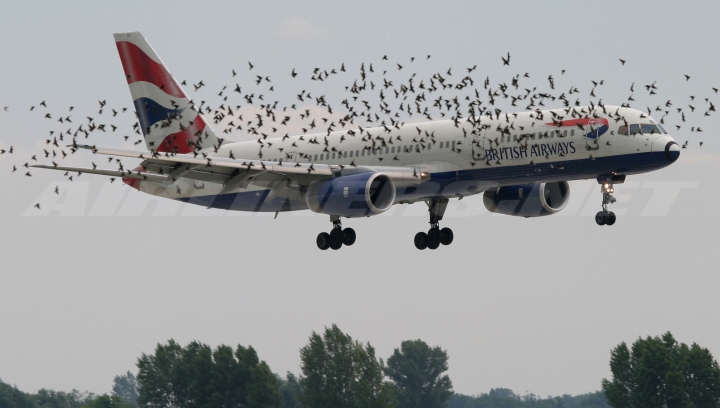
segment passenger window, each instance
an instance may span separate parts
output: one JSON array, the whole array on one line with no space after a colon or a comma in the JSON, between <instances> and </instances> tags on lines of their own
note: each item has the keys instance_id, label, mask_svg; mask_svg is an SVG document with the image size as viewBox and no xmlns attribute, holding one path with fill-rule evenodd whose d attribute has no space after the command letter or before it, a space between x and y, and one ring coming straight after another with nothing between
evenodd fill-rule
<instances>
[{"instance_id":1,"label":"passenger window","mask_svg":"<svg viewBox=\"0 0 720 408\"><path fill-rule=\"evenodd\" d=\"M571 136L574 136L575 134L575 129L572 129L570 133Z\"/></svg>"},{"instance_id":2,"label":"passenger window","mask_svg":"<svg viewBox=\"0 0 720 408\"><path fill-rule=\"evenodd\" d=\"M394 145L391 149L391 153L395 153L395 148Z\"/></svg>"},{"instance_id":3,"label":"passenger window","mask_svg":"<svg viewBox=\"0 0 720 408\"><path fill-rule=\"evenodd\" d=\"M389 147L386 147L385 152L385 154L388 154L389 152Z\"/></svg>"},{"instance_id":4,"label":"passenger window","mask_svg":"<svg viewBox=\"0 0 720 408\"><path fill-rule=\"evenodd\" d=\"M365 150L364 148L361 152L361 156L365 156Z\"/></svg>"},{"instance_id":5,"label":"passenger window","mask_svg":"<svg viewBox=\"0 0 720 408\"><path fill-rule=\"evenodd\" d=\"M332 155L332 159L335 159L336 155L334 152Z\"/></svg>"},{"instance_id":6,"label":"passenger window","mask_svg":"<svg viewBox=\"0 0 720 408\"><path fill-rule=\"evenodd\" d=\"M416 151L419 152L420 150L420 146L421 145L417 144L415 146Z\"/></svg>"},{"instance_id":7,"label":"passenger window","mask_svg":"<svg viewBox=\"0 0 720 408\"><path fill-rule=\"evenodd\" d=\"M618 132L619 135L628 135L628 127L627 125L623 125L619 127Z\"/></svg>"},{"instance_id":8,"label":"passenger window","mask_svg":"<svg viewBox=\"0 0 720 408\"><path fill-rule=\"evenodd\" d=\"M360 156L360 154L359 150L356 150L355 152L355 156L358 157Z\"/></svg>"},{"instance_id":9,"label":"passenger window","mask_svg":"<svg viewBox=\"0 0 720 408\"><path fill-rule=\"evenodd\" d=\"M353 157L353 153L355 152L351 151L350 150L349 154L351 158Z\"/></svg>"},{"instance_id":10,"label":"passenger window","mask_svg":"<svg viewBox=\"0 0 720 408\"><path fill-rule=\"evenodd\" d=\"M318 156L316 153L314 156L314 161L317 161L318 160Z\"/></svg>"},{"instance_id":11,"label":"passenger window","mask_svg":"<svg viewBox=\"0 0 720 408\"><path fill-rule=\"evenodd\" d=\"M454 150L455 146L455 141L453 141L452 143L452 147Z\"/></svg>"}]
</instances>

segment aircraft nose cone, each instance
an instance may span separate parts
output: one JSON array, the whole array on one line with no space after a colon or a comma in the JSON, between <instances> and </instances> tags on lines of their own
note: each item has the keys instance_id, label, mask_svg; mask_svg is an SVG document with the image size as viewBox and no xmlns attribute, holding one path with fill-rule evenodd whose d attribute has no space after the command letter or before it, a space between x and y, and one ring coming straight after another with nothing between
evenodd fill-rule
<instances>
[{"instance_id":1,"label":"aircraft nose cone","mask_svg":"<svg viewBox=\"0 0 720 408\"><path fill-rule=\"evenodd\" d=\"M665 150L665 155L667 159L671 162L675 161L679 158L680 154L680 148L679 146L676 142L672 141L667 143L664 150Z\"/></svg>"},{"instance_id":2,"label":"aircraft nose cone","mask_svg":"<svg viewBox=\"0 0 720 408\"><path fill-rule=\"evenodd\" d=\"M653 159L656 164L664 167L673 163L680 157L680 147L670 136L663 136L655 139L652 143L652 153Z\"/></svg>"}]
</instances>

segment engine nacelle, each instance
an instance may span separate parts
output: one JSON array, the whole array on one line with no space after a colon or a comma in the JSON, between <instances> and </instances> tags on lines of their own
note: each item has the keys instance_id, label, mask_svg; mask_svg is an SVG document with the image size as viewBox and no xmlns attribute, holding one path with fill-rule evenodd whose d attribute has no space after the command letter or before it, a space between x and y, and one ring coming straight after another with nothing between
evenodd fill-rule
<instances>
[{"instance_id":1,"label":"engine nacelle","mask_svg":"<svg viewBox=\"0 0 720 408\"><path fill-rule=\"evenodd\" d=\"M396 189L394 183L390 177L384 174L375 172L365 172L357 174L342 176L312 184L308 189L306 195L306 202L310 210L318 213L348 217L356 217L377 215L387 210L393 204L396 194Z\"/></svg>"},{"instance_id":2,"label":"engine nacelle","mask_svg":"<svg viewBox=\"0 0 720 408\"><path fill-rule=\"evenodd\" d=\"M486 208L491 212L515 216L532 217L549 215L557 213L565 207L569 199L569 185L565 180L560 182L538 183L532 184L500 187L496 189L485 191L483 199Z\"/></svg>"}]
</instances>

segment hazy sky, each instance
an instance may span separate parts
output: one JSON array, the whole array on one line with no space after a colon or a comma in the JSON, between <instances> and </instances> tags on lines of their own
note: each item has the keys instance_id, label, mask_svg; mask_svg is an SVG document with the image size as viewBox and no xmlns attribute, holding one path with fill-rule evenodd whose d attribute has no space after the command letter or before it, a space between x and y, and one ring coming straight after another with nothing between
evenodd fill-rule
<instances>
[{"instance_id":1,"label":"hazy sky","mask_svg":"<svg viewBox=\"0 0 720 408\"><path fill-rule=\"evenodd\" d=\"M720 102L710 88L720 85L719 25L720 3L660 1L345 2L37 1L0 4L0 108L0 148L14 147L15 153L0 155L0 259L0 379L32 393L40 388L110 392L113 376L135 368L136 359L166 340L252 345L276 373L299 372L299 352L311 333L334 323L356 339L371 342L384 359L404 340L418 338L449 351L450 375L456 391L474 395L498 386L545 396L599 390L601 378L609 376L609 350L619 343L671 330L679 341L700 344L720 356L720 278L714 254L720 226L716 175L719 170L718 116L703 117L705 98ZM562 92L575 85L586 103L593 81L605 80L597 90L607 105L625 103L635 82L634 107L656 106L672 100L673 108L698 105L692 120L682 124L676 112L668 116L667 127L680 144L689 141L678 162L664 170L631 177L616 189L618 222L612 227L597 227L593 219L602 199L595 181L572 181L570 205L558 215L533 219L489 215L479 195L452 202L442 224L455 230L454 244L435 251L417 251L411 241L416 232L427 229L425 205L399 206L380 216L343 222L358 232L357 244L339 251L318 251L314 237L331 226L326 216L305 212L278 216L223 212L158 200L98 176L84 175L71 183L54 171L10 172L41 152L50 129L64 129L54 118L72 113L75 127L89 116L110 122L109 111L98 117L99 99L113 108L132 106L112 33L140 30L178 79L208 84L198 97L217 107L222 85L254 89L254 73L271 76L276 92L267 98L290 106L301 89L326 94L338 111L346 94L342 80L321 84L309 80L313 67L348 68L347 80L357 77L361 61L391 71L397 62L426 76L452 68L458 77L477 64L476 81L489 76L496 84L529 71L526 86L544 87L552 74ZM132 121L127 115L117 133L93 134L93 144L133 147L122 139ZM67 159L67 163L113 168L85 151ZM649 96L642 86L657 81L658 95ZM503 67L500 56L512 52L511 67ZM300 72L296 83L289 75L294 67ZM701 126L704 133L689 132L692 126ZM62 196L51 193L59 184ZM45 99L49 108L36 107Z\"/></svg>"}]
</instances>

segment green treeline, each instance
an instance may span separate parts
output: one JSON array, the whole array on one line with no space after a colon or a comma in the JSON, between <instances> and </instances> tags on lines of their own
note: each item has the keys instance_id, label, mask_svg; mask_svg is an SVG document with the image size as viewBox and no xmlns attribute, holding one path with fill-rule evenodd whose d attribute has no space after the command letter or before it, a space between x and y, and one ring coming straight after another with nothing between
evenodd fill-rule
<instances>
[{"instance_id":1,"label":"green treeline","mask_svg":"<svg viewBox=\"0 0 720 408\"><path fill-rule=\"evenodd\" d=\"M96 395L74 391L69 393L41 390L36 394L28 394L0 381L0 408L224 408L537 408L720 408L720 368L707 349L678 343L669 332L660 337L639 339L629 348L624 342L612 350L610 364L612 379L602 379L602 391L583 395L540 398L532 394L520 396L508 389L493 389L487 394L470 396L453 393L451 380L448 375L448 353L439 347L432 347L420 340L403 341L386 361L378 357L372 344L359 341L332 325L321 333L312 333L307 344L300 350L301 370L298 376L288 372L283 378L274 374L252 347L219 345L216 349L195 341L183 346L171 340L166 344L158 344L153 354L142 354L137 363L137 377L131 372L115 377L111 395Z\"/></svg>"}]
</instances>

